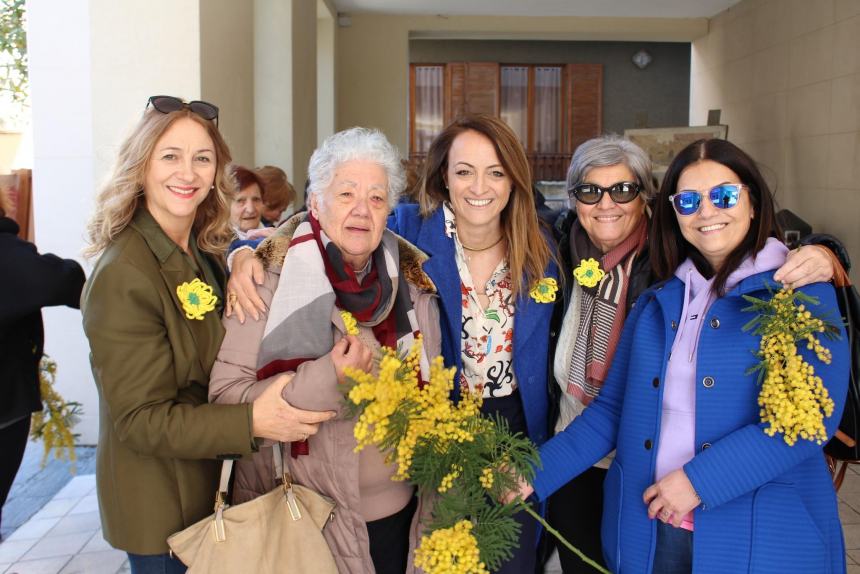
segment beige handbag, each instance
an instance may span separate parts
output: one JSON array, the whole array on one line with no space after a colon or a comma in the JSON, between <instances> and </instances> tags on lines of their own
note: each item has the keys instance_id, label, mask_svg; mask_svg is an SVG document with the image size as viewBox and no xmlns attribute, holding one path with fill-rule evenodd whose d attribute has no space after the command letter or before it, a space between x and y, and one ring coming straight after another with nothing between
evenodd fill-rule
<instances>
[{"instance_id":1,"label":"beige handbag","mask_svg":"<svg viewBox=\"0 0 860 574\"><path fill-rule=\"evenodd\" d=\"M285 468L280 443L272 448L276 475L283 478L283 484L265 495L235 506L230 506L225 502L233 465L233 460L223 462L219 489L217 493L214 514L169 537L167 541L172 553L188 566L189 574L199 573L218 574L222 573L251 572L262 574L307 574L337 574L337 568L330 549L321 531L333 517L334 502L308 488L293 483Z\"/></svg>"}]
</instances>

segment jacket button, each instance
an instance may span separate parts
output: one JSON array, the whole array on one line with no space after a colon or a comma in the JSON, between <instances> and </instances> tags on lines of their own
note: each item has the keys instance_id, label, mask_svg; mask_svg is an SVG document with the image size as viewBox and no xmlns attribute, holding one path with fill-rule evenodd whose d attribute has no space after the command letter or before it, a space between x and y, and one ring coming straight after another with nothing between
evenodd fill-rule
<instances>
[{"instance_id":1,"label":"jacket button","mask_svg":"<svg viewBox=\"0 0 860 574\"><path fill-rule=\"evenodd\" d=\"M702 383L705 388L710 388L714 386L715 382L714 378L710 376L707 376L702 379Z\"/></svg>"},{"instance_id":2,"label":"jacket button","mask_svg":"<svg viewBox=\"0 0 860 574\"><path fill-rule=\"evenodd\" d=\"M673 320L672 322L671 320L671 328L672 330L676 330L678 325L677 326L677 322Z\"/></svg>"},{"instance_id":3,"label":"jacket button","mask_svg":"<svg viewBox=\"0 0 860 574\"><path fill-rule=\"evenodd\" d=\"M702 451L706 450L711 447L711 444L707 442L706 442L701 445L701 449Z\"/></svg>"},{"instance_id":4,"label":"jacket button","mask_svg":"<svg viewBox=\"0 0 860 574\"><path fill-rule=\"evenodd\" d=\"M659 386L659 379L660 378L656 377L652 380L652 385L654 388L658 388Z\"/></svg>"},{"instance_id":5,"label":"jacket button","mask_svg":"<svg viewBox=\"0 0 860 574\"><path fill-rule=\"evenodd\" d=\"M710 326L714 329L718 329L720 327L720 323L719 318L715 317L713 318L712 318L710 322Z\"/></svg>"},{"instance_id":6,"label":"jacket button","mask_svg":"<svg viewBox=\"0 0 860 574\"><path fill-rule=\"evenodd\" d=\"M652 443L651 439L646 439L644 443L644 446L646 450L650 450L652 447Z\"/></svg>"}]
</instances>

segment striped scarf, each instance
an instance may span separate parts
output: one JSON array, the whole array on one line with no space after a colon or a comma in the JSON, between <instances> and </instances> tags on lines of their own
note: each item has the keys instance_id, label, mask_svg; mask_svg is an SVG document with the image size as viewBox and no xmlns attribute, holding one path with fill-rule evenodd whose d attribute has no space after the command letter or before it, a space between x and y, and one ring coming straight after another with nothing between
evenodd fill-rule
<instances>
[{"instance_id":1,"label":"striped scarf","mask_svg":"<svg viewBox=\"0 0 860 574\"><path fill-rule=\"evenodd\" d=\"M602 254L593 244L579 222L575 222L570 237L571 260L575 263L591 257L598 259L605 274L597 286L588 288L575 284L574 289L579 291L579 323L568 373L567 391L586 406L598 395L608 373L621 333L626 314L626 298L630 274L636 256L644 247L647 234L647 224L644 216L637 228L620 244L606 254Z\"/></svg>"}]
</instances>

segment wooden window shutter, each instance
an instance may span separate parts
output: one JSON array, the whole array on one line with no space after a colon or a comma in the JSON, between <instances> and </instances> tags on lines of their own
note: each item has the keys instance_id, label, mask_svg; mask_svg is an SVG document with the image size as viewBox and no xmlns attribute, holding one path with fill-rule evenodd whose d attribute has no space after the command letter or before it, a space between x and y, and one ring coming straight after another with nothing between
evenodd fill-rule
<instances>
[{"instance_id":1,"label":"wooden window shutter","mask_svg":"<svg viewBox=\"0 0 860 574\"><path fill-rule=\"evenodd\" d=\"M566 122L565 153L572 154L580 144L589 139L602 135L602 64L566 64L566 81L565 100Z\"/></svg>"},{"instance_id":2,"label":"wooden window shutter","mask_svg":"<svg viewBox=\"0 0 860 574\"><path fill-rule=\"evenodd\" d=\"M446 102L445 111L446 123L465 113L483 113L495 116L499 116L500 78L500 67L498 63L473 62L463 63L459 62L446 64Z\"/></svg>"}]
</instances>

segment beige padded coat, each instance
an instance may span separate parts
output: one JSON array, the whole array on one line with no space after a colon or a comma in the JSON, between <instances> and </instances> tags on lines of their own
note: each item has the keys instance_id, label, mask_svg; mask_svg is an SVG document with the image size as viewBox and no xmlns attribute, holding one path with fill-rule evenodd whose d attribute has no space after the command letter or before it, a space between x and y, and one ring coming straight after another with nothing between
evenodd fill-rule
<instances>
[{"instance_id":1,"label":"beige padded coat","mask_svg":"<svg viewBox=\"0 0 860 574\"><path fill-rule=\"evenodd\" d=\"M354 450L356 443L353 435L354 419L343 419L343 399L330 356L326 356L301 364L294 377L284 388L283 398L295 407L310 410L333 410L338 412L337 418L321 424L317 434L309 438L309 456L284 457L294 481L335 500L337 506L334 518L323 531L341 572L353 574L374 574L366 526L360 511L359 472L359 456ZM210 401L220 403L248 403L257 398L278 376L256 380L257 355L266 320L247 320L243 325L234 317L224 319L226 335L211 374L209 390ZM421 268L425 255L409 243L400 240L400 269L409 284L411 297L427 353L432 357L440 353L440 330L435 288ZM265 444L255 456L237 461L232 497L234 504L244 502L276 488L272 458L272 446ZM257 253L268 269L279 270L288 246L288 238L278 235L267 241ZM267 271L264 283L258 290L260 297L269 305L280 278L277 272ZM410 572L414 571L412 565L413 550L418 545L419 517L426 513L426 506L420 499L410 533ZM334 310L331 327L337 342L345 333L340 313ZM360 336L366 343L378 346L369 329L363 329Z\"/></svg>"}]
</instances>

